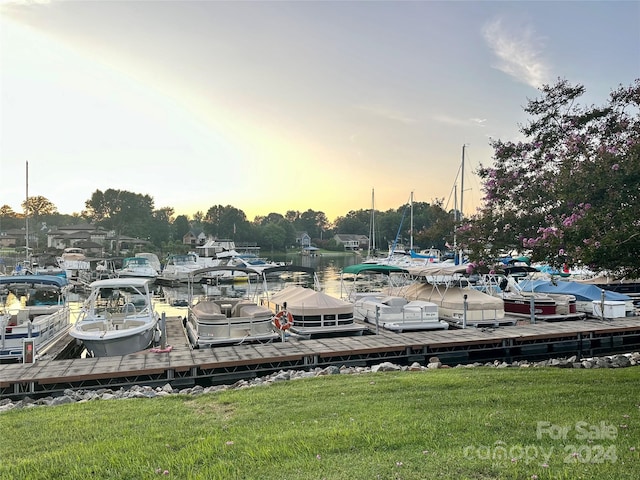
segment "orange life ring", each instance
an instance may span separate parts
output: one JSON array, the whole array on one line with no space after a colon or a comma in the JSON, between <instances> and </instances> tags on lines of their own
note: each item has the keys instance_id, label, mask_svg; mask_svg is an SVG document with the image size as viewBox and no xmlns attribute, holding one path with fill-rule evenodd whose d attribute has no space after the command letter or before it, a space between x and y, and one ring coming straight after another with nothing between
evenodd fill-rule
<instances>
[{"instance_id":1,"label":"orange life ring","mask_svg":"<svg viewBox=\"0 0 640 480\"><path fill-rule=\"evenodd\" d=\"M280 330L286 330L290 328L293 324L293 317L291 313L285 310L281 310L281 311L277 313L274 317L274 323L276 327ZM285 319L283 322L283 318Z\"/></svg>"}]
</instances>

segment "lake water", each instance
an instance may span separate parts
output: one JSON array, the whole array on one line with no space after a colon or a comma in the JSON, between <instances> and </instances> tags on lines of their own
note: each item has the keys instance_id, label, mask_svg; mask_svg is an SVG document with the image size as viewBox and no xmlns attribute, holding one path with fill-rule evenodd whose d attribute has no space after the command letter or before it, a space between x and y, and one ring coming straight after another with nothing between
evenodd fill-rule
<instances>
[{"instance_id":1,"label":"lake water","mask_svg":"<svg viewBox=\"0 0 640 480\"><path fill-rule=\"evenodd\" d=\"M313 268L318 278L322 291L337 298L341 298L341 284L340 277L342 269L346 266L362 262L362 257L354 253L337 253L314 256L290 255L279 255L268 256L269 260L280 262L290 262L294 265ZM188 287L184 285L176 287L156 286L157 299L156 306L159 312L163 312L170 316L185 316L189 295ZM263 288L262 282L251 281L219 284L216 288L221 296L240 297L251 297L258 288L261 292ZM267 281L267 289L271 292L275 292L296 281L296 277L287 279L277 278ZM203 287L195 284L193 293L194 297L206 295ZM312 283L302 282L309 287Z\"/></svg>"},{"instance_id":2,"label":"lake water","mask_svg":"<svg viewBox=\"0 0 640 480\"><path fill-rule=\"evenodd\" d=\"M346 266L362 262L362 257L354 253L341 253L326 254L315 256L291 255L278 255L268 256L269 260L280 262L290 262L294 265L313 268L316 272L322 291L337 298L341 298L341 285L340 276L342 269ZM170 316L186 316L186 304L189 294L186 284L176 287L155 286L156 298L156 307L159 312L163 312ZM218 286L224 296L242 297L254 292L258 285L253 281L222 284ZM84 298L85 294L73 294L71 299L72 317L72 323L76 320ZM291 283L292 279L285 280L275 279L268 282L267 288L271 291L280 290ZM201 286L196 285L194 289L194 296L201 296L205 293Z\"/></svg>"}]
</instances>

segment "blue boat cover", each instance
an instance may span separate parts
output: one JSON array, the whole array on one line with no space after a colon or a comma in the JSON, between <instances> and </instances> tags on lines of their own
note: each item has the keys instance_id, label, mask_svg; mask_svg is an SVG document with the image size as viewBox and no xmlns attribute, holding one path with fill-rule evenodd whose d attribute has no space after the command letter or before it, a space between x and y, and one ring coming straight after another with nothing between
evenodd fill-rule
<instances>
[{"instance_id":1,"label":"blue boat cover","mask_svg":"<svg viewBox=\"0 0 640 480\"><path fill-rule=\"evenodd\" d=\"M523 280L518 283L524 291L533 291L543 293L553 293L574 295L578 301L586 301L601 300L603 291L595 285L589 284L585 284L569 281L559 281L555 283L545 280ZM624 301L626 302L632 300L629 296L604 289L606 301Z\"/></svg>"},{"instance_id":2,"label":"blue boat cover","mask_svg":"<svg viewBox=\"0 0 640 480\"><path fill-rule=\"evenodd\" d=\"M62 287L68 284L67 278L53 275L8 275L6 276L0 276L0 284L40 284L53 285L61 288Z\"/></svg>"}]
</instances>

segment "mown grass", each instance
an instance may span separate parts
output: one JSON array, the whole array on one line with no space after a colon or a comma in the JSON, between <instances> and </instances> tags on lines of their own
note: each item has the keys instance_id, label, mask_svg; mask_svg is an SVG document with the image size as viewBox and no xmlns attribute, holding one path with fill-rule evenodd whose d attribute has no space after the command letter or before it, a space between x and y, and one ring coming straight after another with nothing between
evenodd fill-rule
<instances>
[{"instance_id":1,"label":"mown grass","mask_svg":"<svg viewBox=\"0 0 640 480\"><path fill-rule=\"evenodd\" d=\"M637 479L640 468L640 370L633 368L610 370L502 369L481 368L321 377L198 396L174 395L166 398L99 401L11 411L0 415L0 479L143 479L163 477L185 479L539 479ZM564 439L555 434L565 428Z\"/></svg>"}]
</instances>

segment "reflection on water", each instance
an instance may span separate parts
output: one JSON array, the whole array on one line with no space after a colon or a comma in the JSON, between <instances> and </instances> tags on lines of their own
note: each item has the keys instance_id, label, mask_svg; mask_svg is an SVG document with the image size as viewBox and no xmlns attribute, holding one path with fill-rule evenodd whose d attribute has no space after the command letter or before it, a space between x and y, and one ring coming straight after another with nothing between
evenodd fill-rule
<instances>
[{"instance_id":1,"label":"reflection on water","mask_svg":"<svg viewBox=\"0 0 640 480\"><path fill-rule=\"evenodd\" d=\"M340 276L342 269L346 266L356 264L362 262L362 257L354 253L339 253L335 254L327 254L315 257L298 255L293 260L293 264L314 268L316 272L324 292L335 297L340 298Z\"/></svg>"},{"instance_id":2,"label":"reflection on water","mask_svg":"<svg viewBox=\"0 0 640 480\"><path fill-rule=\"evenodd\" d=\"M314 268L322 289L327 294L340 298L341 292L340 275L343 267L361 262L362 258L355 254L345 254L340 253L317 256L284 255L269 257L270 260L291 262L295 265ZM265 292L262 281L251 280L247 282L222 283L215 285L207 285L197 284L193 285L192 300L196 301L205 296L250 298L254 296L258 297ZM188 286L186 284L175 287L161 286L154 286L156 308L160 313L164 313L168 316L176 316L185 317L189 298ZM279 276L268 279L266 287L269 294L281 290L290 284L302 284L309 287L313 286L312 280L296 274L286 272ZM86 294L74 294L72 301L72 323L76 320Z\"/></svg>"},{"instance_id":3,"label":"reflection on water","mask_svg":"<svg viewBox=\"0 0 640 480\"><path fill-rule=\"evenodd\" d=\"M313 287L313 279L303 274L292 272L285 272L281 275L267 278L266 288L261 281L253 279L245 282L223 283L215 285L207 285L195 284L192 294L192 301L196 301L205 296L224 297L257 298L265 294L265 287L268 295L281 290L289 285L298 284L309 287ZM340 273L345 266L358 263L363 259L355 254L341 254L315 256L285 255L269 257L269 259L275 261L290 262L294 265L313 268L316 272L322 291L339 299L341 295ZM182 316L190 298L187 285L182 285L178 287L159 287L161 290L160 294L163 299L164 307L183 309Z\"/></svg>"}]
</instances>

